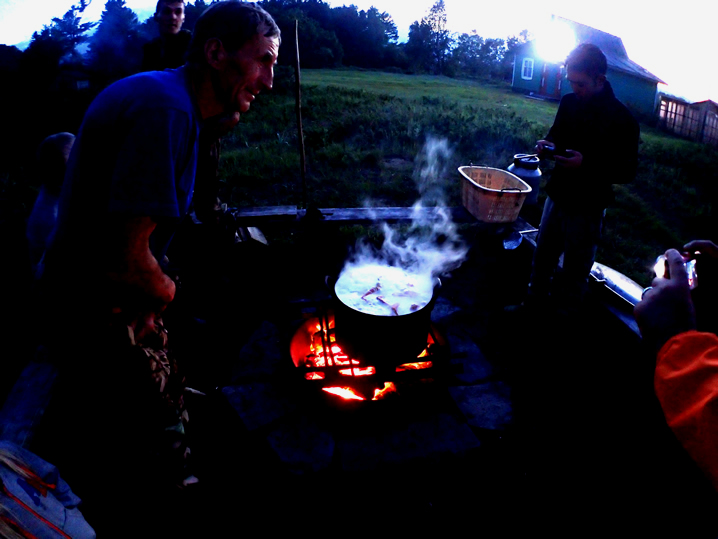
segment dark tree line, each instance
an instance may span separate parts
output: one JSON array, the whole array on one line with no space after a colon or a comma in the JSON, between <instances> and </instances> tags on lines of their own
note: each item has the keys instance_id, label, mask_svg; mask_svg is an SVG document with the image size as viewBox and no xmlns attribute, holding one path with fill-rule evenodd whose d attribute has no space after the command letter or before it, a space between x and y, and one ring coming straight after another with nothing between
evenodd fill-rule
<instances>
[{"instance_id":1,"label":"dark tree line","mask_svg":"<svg viewBox=\"0 0 718 539\"><path fill-rule=\"evenodd\" d=\"M522 31L519 36L511 36L506 39L481 37L476 32L459 34L452 34L447 28L446 10L444 0L437 0L422 21L415 21L410 28L408 41L404 46L410 71L445 75L455 77L510 80L513 66L513 53L516 47L529 40L528 30Z\"/></svg>"},{"instance_id":2,"label":"dark tree line","mask_svg":"<svg viewBox=\"0 0 718 539\"><path fill-rule=\"evenodd\" d=\"M391 68L411 73L427 73L480 78L507 78L510 74L512 49L526 39L526 31L521 36L504 39L486 39L476 34L452 34L447 28L444 0L437 0L423 19L412 23L407 43L399 43L397 28L390 14L373 7L365 11L353 5L332 8L321 0L261 0L260 4L274 16L283 32L284 38L280 58L292 58L294 54L294 34L295 20L299 25L299 42L302 65L309 68L349 66L368 68ZM95 88L101 88L113 81L139 71L142 45L154 37L157 31L152 18L140 23L136 14L125 5L125 0L107 0L100 21L96 23L82 23L82 15L88 0L79 0L62 18L54 18L50 24L35 32L28 48L20 56L25 71L30 73L33 83L46 84L56 82L63 72L84 72ZM187 3L185 28L191 30L196 20L211 2L204 0ZM3 58L17 56L17 51L6 51L4 46L0 51L0 70L6 62Z\"/></svg>"},{"instance_id":3,"label":"dark tree line","mask_svg":"<svg viewBox=\"0 0 718 539\"><path fill-rule=\"evenodd\" d=\"M142 58L142 46L158 34L152 17L142 23L123 0L107 0L99 22L83 22L82 17L89 0L79 0L60 18L56 18L34 33L26 51L0 45L0 98L10 114L0 144L0 162L7 156L24 156L30 161L31 151L46 135L61 131L76 132L85 110L94 96L111 82L139 71ZM397 28L390 15L373 7L365 11L353 5L332 8L321 0L265 0L258 2L274 16L284 35L279 61L289 66L294 55L295 20L299 27L299 44L302 68L331 68L345 66L480 78L509 78L511 73L512 49L526 40L526 33L506 39L486 39L476 34L451 34L447 28L444 0L437 0L423 19L412 23L407 43L399 43ZM184 28L192 30L197 19L212 2L206 0L186 4Z\"/></svg>"},{"instance_id":4,"label":"dark tree line","mask_svg":"<svg viewBox=\"0 0 718 539\"><path fill-rule=\"evenodd\" d=\"M409 73L425 73L477 78L511 79L513 49L528 40L527 30L519 36L511 36L506 39L484 38L476 34L453 34L447 29L445 0L437 0L425 17L411 25L407 43L399 43L397 28L390 15L373 7L366 11L360 11L354 5L332 8L320 0L266 0L259 3L274 16L283 32L284 42L280 57L294 54L294 23L299 20L299 44L302 66L311 68L349 66L400 70Z\"/></svg>"}]
</instances>

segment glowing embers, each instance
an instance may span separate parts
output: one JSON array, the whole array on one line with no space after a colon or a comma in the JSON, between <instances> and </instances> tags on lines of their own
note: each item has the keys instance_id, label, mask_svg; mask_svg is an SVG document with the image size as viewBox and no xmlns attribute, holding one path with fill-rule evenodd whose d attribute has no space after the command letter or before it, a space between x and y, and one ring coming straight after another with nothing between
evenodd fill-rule
<instances>
[{"instance_id":1,"label":"glowing embers","mask_svg":"<svg viewBox=\"0 0 718 539\"><path fill-rule=\"evenodd\" d=\"M343 398L349 400L366 400L365 397L355 390L349 387L325 387L321 389L326 392ZM396 385L392 382L385 382L383 389L374 389L374 395L371 400L381 400L389 396L399 394Z\"/></svg>"},{"instance_id":2,"label":"glowing embers","mask_svg":"<svg viewBox=\"0 0 718 539\"><path fill-rule=\"evenodd\" d=\"M359 395L356 391L349 387L326 387L322 390L328 393L333 394L348 400L365 400L363 396Z\"/></svg>"},{"instance_id":3,"label":"glowing embers","mask_svg":"<svg viewBox=\"0 0 718 539\"><path fill-rule=\"evenodd\" d=\"M349 358L337 343L334 331L334 321L332 317L322 322L318 321L308 324L309 336L309 352L304 358L304 367L311 369L346 366L347 367L360 365L359 361ZM353 367L338 370L339 374L349 376L363 376L376 374L374 367ZM324 372L311 371L305 374L307 380L324 379Z\"/></svg>"},{"instance_id":4,"label":"glowing embers","mask_svg":"<svg viewBox=\"0 0 718 539\"><path fill-rule=\"evenodd\" d=\"M344 400L380 400L400 394L395 377L400 379L414 371L431 370L435 363L432 351L435 341L430 333L427 337L427 347L417 358L416 362L406 363L406 357L399 358L392 364L391 359L383 356L380 362L383 370L379 371L377 366L364 364L360 361L350 357L345 353L335 337L333 316L329 314L305 321L293 337L291 344L292 359L297 368L304 370L303 378L319 385L323 391ZM377 339L377 354L381 356L381 340ZM421 376L422 382L427 377Z\"/></svg>"},{"instance_id":5,"label":"glowing embers","mask_svg":"<svg viewBox=\"0 0 718 539\"><path fill-rule=\"evenodd\" d=\"M412 370L416 370L429 369L433 367L433 363L430 361L425 362L421 362L409 363L401 365L396 368L396 372L402 372Z\"/></svg>"}]
</instances>

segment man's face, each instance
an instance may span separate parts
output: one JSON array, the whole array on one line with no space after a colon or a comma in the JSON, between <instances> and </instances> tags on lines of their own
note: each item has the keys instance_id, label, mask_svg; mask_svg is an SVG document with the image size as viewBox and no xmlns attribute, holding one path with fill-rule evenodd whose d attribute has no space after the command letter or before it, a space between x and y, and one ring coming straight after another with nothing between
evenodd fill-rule
<instances>
[{"instance_id":1,"label":"man's face","mask_svg":"<svg viewBox=\"0 0 718 539\"><path fill-rule=\"evenodd\" d=\"M597 77L593 77L585 73L568 69L567 72L567 79L571 85L573 92L579 100L584 101L589 99L600 92L604 86L605 76L600 75Z\"/></svg>"},{"instance_id":2,"label":"man's face","mask_svg":"<svg viewBox=\"0 0 718 539\"><path fill-rule=\"evenodd\" d=\"M236 52L229 53L224 64L218 71L218 82L215 91L224 108L226 113L237 112L243 113L248 111L251 103L261 91L271 89L273 84L274 66L277 60L280 42L278 37L267 37L258 33Z\"/></svg>"},{"instance_id":3,"label":"man's face","mask_svg":"<svg viewBox=\"0 0 718 539\"><path fill-rule=\"evenodd\" d=\"M184 1L174 2L170 1L161 3L159 10L156 12L155 17L159 27L159 32L163 35L179 33L185 18L184 12L185 8Z\"/></svg>"}]
</instances>

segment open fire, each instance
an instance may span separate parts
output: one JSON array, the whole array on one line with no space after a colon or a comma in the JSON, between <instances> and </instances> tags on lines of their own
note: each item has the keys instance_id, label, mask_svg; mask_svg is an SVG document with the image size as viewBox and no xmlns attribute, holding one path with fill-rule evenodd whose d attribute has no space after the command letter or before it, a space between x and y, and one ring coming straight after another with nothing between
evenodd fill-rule
<instances>
[{"instance_id":1,"label":"open fire","mask_svg":"<svg viewBox=\"0 0 718 539\"><path fill-rule=\"evenodd\" d=\"M323 391L345 400L370 400L375 401L398 395L402 379L418 380L424 382L432 379L437 351L443 343L432 328L427 335L426 348L412 361L407 362L407 357L387 357L382 354L382 342L377 341L377 364L365 364L373 362L369 360L364 362L350 357L343 350L335 335L335 320L333 314L329 312L306 320L293 336L290 348L294 365L303 372L303 378L321 386Z\"/></svg>"}]
</instances>

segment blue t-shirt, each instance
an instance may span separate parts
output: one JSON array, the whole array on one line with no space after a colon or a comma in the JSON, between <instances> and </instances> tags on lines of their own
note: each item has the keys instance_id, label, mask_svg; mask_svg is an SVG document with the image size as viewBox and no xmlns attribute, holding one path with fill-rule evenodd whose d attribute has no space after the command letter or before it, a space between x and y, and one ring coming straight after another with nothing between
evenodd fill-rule
<instances>
[{"instance_id":1,"label":"blue t-shirt","mask_svg":"<svg viewBox=\"0 0 718 539\"><path fill-rule=\"evenodd\" d=\"M82 252L93 254L102 243L109 217L113 215L149 216L158 223L151 237L151 249L157 259L161 260L180 220L188 211L193 192L197 158L197 147L201 117L191 92L184 68L174 70L141 73L118 81L99 94L87 111L70 156L60 201L56 234L52 247L72 256Z\"/></svg>"}]
</instances>

